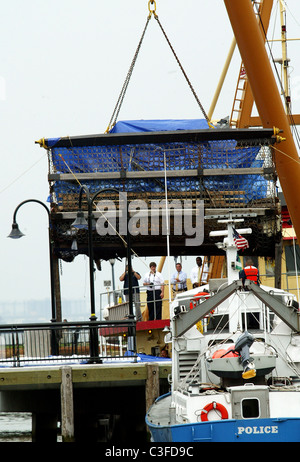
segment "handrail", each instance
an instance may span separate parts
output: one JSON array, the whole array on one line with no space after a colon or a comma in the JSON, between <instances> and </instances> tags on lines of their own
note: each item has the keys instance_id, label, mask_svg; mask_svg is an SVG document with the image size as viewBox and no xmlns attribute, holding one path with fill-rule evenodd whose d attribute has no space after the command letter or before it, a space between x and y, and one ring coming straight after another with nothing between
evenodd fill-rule
<instances>
[{"instance_id":1,"label":"handrail","mask_svg":"<svg viewBox=\"0 0 300 462\"><path fill-rule=\"evenodd\" d=\"M128 354L130 350L130 361L136 361L136 356L130 349L129 345L133 331L135 331L135 321L130 318L118 321L86 321L46 323L31 323L8 325L0 325L0 366L14 367L24 365L35 365L71 362L78 363L102 363L103 361L128 359ZM97 351L93 353L90 340L91 336L96 340ZM52 354L52 342L54 336L56 344L55 354Z\"/></svg>"}]
</instances>

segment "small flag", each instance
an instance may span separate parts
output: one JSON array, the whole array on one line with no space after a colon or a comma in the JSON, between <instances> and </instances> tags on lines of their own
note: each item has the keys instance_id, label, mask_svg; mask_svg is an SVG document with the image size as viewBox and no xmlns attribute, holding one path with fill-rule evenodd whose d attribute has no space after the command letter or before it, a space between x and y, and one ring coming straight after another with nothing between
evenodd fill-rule
<instances>
[{"instance_id":1,"label":"small flag","mask_svg":"<svg viewBox=\"0 0 300 462\"><path fill-rule=\"evenodd\" d=\"M242 79L247 77L246 71L244 67L242 67L240 71L240 78Z\"/></svg>"},{"instance_id":2,"label":"small flag","mask_svg":"<svg viewBox=\"0 0 300 462\"><path fill-rule=\"evenodd\" d=\"M240 271L242 270L242 266L240 258L238 254L237 253L235 268L235 270Z\"/></svg>"},{"instance_id":3,"label":"small flag","mask_svg":"<svg viewBox=\"0 0 300 462\"><path fill-rule=\"evenodd\" d=\"M249 247L249 244L247 240L243 237L233 228L233 239L236 246L238 250L244 249Z\"/></svg>"}]
</instances>

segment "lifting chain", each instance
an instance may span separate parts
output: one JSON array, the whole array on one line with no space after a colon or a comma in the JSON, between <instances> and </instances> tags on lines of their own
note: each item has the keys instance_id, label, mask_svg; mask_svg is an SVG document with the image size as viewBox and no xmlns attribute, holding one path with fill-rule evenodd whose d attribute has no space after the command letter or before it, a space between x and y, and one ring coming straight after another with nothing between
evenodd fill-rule
<instances>
[{"instance_id":1,"label":"lifting chain","mask_svg":"<svg viewBox=\"0 0 300 462\"><path fill-rule=\"evenodd\" d=\"M116 123L129 83L140 49L152 14L157 21L163 34L166 39L175 58L190 88L204 116L208 123L210 123L209 119L196 93L173 48L162 26L156 13L156 4L155 0L149 0L148 4L149 14L147 18L146 24L143 31L135 53L126 77L119 96L114 110L108 126L105 132L107 134ZM153 9L151 9L151 5L154 5Z\"/></svg>"},{"instance_id":2,"label":"lifting chain","mask_svg":"<svg viewBox=\"0 0 300 462\"><path fill-rule=\"evenodd\" d=\"M134 66L144 38L149 22L151 18L151 14L150 14L147 19L142 35L135 53L131 64L124 83L119 96L114 110L108 126L105 133L108 133L109 131L116 123L117 118L123 102L128 85L133 71Z\"/></svg>"},{"instance_id":3,"label":"lifting chain","mask_svg":"<svg viewBox=\"0 0 300 462\"><path fill-rule=\"evenodd\" d=\"M170 42L161 24L157 15L155 15L155 19L156 19L164 35L179 66L191 90L207 122L209 122L209 119L197 95L189 79L188 79L187 75L182 66Z\"/></svg>"}]
</instances>

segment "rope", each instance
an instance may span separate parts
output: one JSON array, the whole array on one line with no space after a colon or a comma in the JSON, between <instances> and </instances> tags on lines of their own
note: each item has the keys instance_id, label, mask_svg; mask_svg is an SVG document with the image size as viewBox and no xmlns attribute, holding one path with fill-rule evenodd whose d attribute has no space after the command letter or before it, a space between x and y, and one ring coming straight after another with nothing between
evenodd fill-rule
<instances>
[{"instance_id":1,"label":"rope","mask_svg":"<svg viewBox=\"0 0 300 462\"><path fill-rule=\"evenodd\" d=\"M108 133L115 124L120 111L131 76L143 41L149 22L153 14L158 23L163 34L185 78L205 118L209 125L213 127L210 123L210 121L190 81L179 60L161 23L156 13L156 4L154 0L150 0L148 3L149 14L141 37L129 69L112 115L109 123L105 133ZM154 9L150 9L150 3L154 5Z\"/></svg>"},{"instance_id":2,"label":"rope","mask_svg":"<svg viewBox=\"0 0 300 462\"><path fill-rule=\"evenodd\" d=\"M2 189L0 190L0 194L1 194L8 189L21 178L26 174L37 164L44 158L44 155L41 156L43 157L41 157L29 167L19 175L6 186Z\"/></svg>"}]
</instances>

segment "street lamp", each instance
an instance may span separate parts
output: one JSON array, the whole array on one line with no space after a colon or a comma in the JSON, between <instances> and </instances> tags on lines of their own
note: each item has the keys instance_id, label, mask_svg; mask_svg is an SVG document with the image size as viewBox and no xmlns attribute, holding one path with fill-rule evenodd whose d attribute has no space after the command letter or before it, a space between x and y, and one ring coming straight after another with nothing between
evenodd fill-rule
<instances>
[{"instance_id":1,"label":"street lamp","mask_svg":"<svg viewBox=\"0 0 300 462\"><path fill-rule=\"evenodd\" d=\"M105 192L112 191L119 193L117 194L125 195L122 192L114 188L106 188L99 190L91 197L88 187L85 185L80 186L79 199L79 208L76 219L71 226L79 228L88 228L88 243L90 266L89 264L90 272L90 287L91 309L91 319L95 320L95 302L94 289L93 266L93 256L92 233L93 223L94 219L92 211L92 206L97 196ZM130 234L128 231L128 208L127 197L126 200L126 217L127 229L126 227L127 247L128 275L132 274L131 253L131 245ZM129 276L129 318L134 319L133 308L132 285L132 278ZM87 223L84 217L81 209L82 195L84 191L86 193L88 206L88 218ZM131 332L128 336L129 343L131 343L130 350L135 351L135 332ZM94 348L98 347L94 344Z\"/></svg>"},{"instance_id":2,"label":"street lamp","mask_svg":"<svg viewBox=\"0 0 300 462\"><path fill-rule=\"evenodd\" d=\"M111 258L110 260L109 258L110 265L111 263L112 277L112 282L113 298L114 304L116 304L116 300L115 287L115 281L114 270L115 258Z\"/></svg>"},{"instance_id":3,"label":"street lamp","mask_svg":"<svg viewBox=\"0 0 300 462\"><path fill-rule=\"evenodd\" d=\"M75 220L70 226L79 229L88 229L88 251L89 259L90 281L90 293L91 315L90 320L96 320L95 309L94 281L94 273L93 256L92 233L93 226L92 225L93 216L92 211L92 202L89 190L85 185L80 186L79 199L79 211L77 212L77 216ZM82 196L85 191L87 197L88 209L88 220L85 219L83 211L81 210L82 204Z\"/></svg>"},{"instance_id":4,"label":"street lamp","mask_svg":"<svg viewBox=\"0 0 300 462\"><path fill-rule=\"evenodd\" d=\"M52 317L51 322L56 322L56 309L55 290L54 279L53 254L53 247L50 230L51 226L50 219L50 212L47 206L42 202L36 199L29 199L20 203L16 208L14 212L13 217L12 229L10 233L7 237L14 239L22 238L24 235L20 230L16 220L17 213L20 207L27 203L32 202L42 205L47 212L48 216L49 226L48 230L49 236L49 247L50 269L50 276L51 298L51 307ZM52 331L51 344L51 350L53 355L58 355L58 345L56 339L55 333L56 332Z\"/></svg>"},{"instance_id":5,"label":"street lamp","mask_svg":"<svg viewBox=\"0 0 300 462\"><path fill-rule=\"evenodd\" d=\"M92 202L89 190L87 186L83 185L80 187L79 198L79 210L76 219L71 226L80 229L88 229L88 244L89 264L90 286L90 296L91 314L90 321L96 321L95 308L94 276L93 250L92 237L93 220L92 207ZM97 330L91 327L90 334L90 354L92 361L96 361L99 355L98 346L98 341ZM86 221L83 213L81 209L82 199L83 192L87 195L88 211L88 220Z\"/></svg>"},{"instance_id":6,"label":"street lamp","mask_svg":"<svg viewBox=\"0 0 300 462\"><path fill-rule=\"evenodd\" d=\"M111 191L115 192L124 197L125 202L126 206L126 232L127 250L127 254L128 276L129 274L128 280L129 302L129 319L132 320L134 319L133 306L133 296L132 289L133 291L132 282L132 277L130 277L132 274L131 248L131 242L130 233L128 229L128 225L129 217L127 197L123 192L117 189L113 188L104 188L104 189L97 191L92 198L92 202L94 202L97 196L105 192ZM130 327L128 333L128 350L135 352L136 350L136 333L134 327ZM120 213L120 206L119 211Z\"/></svg>"}]
</instances>

